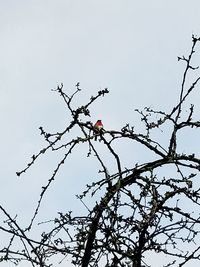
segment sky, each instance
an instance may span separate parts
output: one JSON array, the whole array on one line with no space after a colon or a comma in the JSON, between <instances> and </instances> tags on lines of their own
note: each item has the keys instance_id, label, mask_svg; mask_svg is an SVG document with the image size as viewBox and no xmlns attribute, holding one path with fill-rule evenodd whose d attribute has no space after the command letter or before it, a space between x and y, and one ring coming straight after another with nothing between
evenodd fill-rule
<instances>
[{"instance_id":1,"label":"sky","mask_svg":"<svg viewBox=\"0 0 200 267\"><path fill-rule=\"evenodd\" d=\"M199 0L145 0L48 0L0 0L0 93L1 153L0 174L1 184L0 193L1 197L0 204L7 208L12 215L18 214L19 220L23 223L30 217L36 205L41 188L48 180L59 159L50 155L41 159L24 175L19 178L14 173L25 167L31 155L37 152L44 144L38 129L41 125L52 131L62 129L68 121L66 109L57 93L50 91L62 82L67 93L71 94L75 88L75 84L79 82L82 89L74 104L77 106L87 102L91 95L95 95L101 89L108 88L110 92L108 96L98 101L91 111L91 122L101 118L106 129L120 129L128 122L134 125L139 123L138 115L134 113L134 109L148 106L169 111L178 98L184 66L177 61L177 56L187 55L191 46L191 38L192 34L200 36ZM72 156L43 201L42 214L44 219L56 216L56 211L73 209L78 210L75 195L81 193L85 184L91 182L97 171L97 166L88 164L80 159L88 153L83 148ZM200 47L196 56L196 63L200 62ZM200 96L196 94L193 100L198 101ZM144 157L138 150L139 157Z\"/></svg>"}]
</instances>

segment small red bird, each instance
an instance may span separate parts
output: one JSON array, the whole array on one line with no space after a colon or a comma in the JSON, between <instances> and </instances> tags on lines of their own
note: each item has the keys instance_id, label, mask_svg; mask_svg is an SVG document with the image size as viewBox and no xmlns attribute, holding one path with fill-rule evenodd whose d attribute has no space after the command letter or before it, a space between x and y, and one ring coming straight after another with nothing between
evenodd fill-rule
<instances>
[{"instance_id":1,"label":"small red bird","mask_svg":"<svg viewBox=\"0 0 200 267\"><path fill-rule=\"evenodd\" d=\"M94 126L94 133L96 134L95 137L95 142L97 139L97 134L101 132L102 132L103 128L103 124L101 120L97 120L97 121Z\"/></svg>"}]
</instances>

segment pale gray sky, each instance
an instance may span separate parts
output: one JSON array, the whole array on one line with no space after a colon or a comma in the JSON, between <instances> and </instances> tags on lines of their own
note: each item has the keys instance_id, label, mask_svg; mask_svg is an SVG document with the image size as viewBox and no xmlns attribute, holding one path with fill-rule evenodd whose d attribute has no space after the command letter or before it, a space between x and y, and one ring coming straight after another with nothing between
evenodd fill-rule
<instances>
[{"instance_id":1,"label":"pale gray sky","mask_svg":"<svg viewBox=\"0 0 200 267\"><path fill-rule=\"evenodd\" d=\"M101 117L106 128L119 128L129 121L133 124L137 119L133 109L148 106L169 109L177 97L181 82L183 66L177 62L177 56L187 54L191 46L191 38L192 34L200 35L200 0L97 0L5 0L0 0L0 91L1 155L0 172L1 186L0 190L1 202L13 215L17 213L23 222L30 216L36 204L41 186L45 184L56 165L58 158L42 159L25 175L17 179L15 172L23 168L32 154L37 152L43 144L42 139L39 135L38 127L44 125L47 129L58 130L66 124L65 107L57 95L50 90L62 81L67 92L72 92L75 84L79 81L83 89L75 104L85 102L100 89L109 88L110 94L96 105L92 110L92 122ZM55 215L56 211L76 208L77 202L74 195L81 192L85 184L91 182L98 168L82 161L80 155L86 155L86 151L82 150L71 157L70 161L53 186L48 192L44 200L42 209L46 212L42 218L46 219ZM200 48L197 55L197 63L200 63ZM199 95L195 95L196 100L199 101Z\"/></svg>"}]
</instances>

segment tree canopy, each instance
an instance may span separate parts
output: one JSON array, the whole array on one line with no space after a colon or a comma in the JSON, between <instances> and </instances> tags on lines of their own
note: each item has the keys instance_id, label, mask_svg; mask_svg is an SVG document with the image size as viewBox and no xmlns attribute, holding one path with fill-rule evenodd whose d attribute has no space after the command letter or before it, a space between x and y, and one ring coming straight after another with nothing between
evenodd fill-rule
<instances>
[{"instance_id":1,"label":"tree canopy","mask_svg":"<svg viewBox=\"0 0 200 267\"><path fill-rule=\"evenodd\" d=\"M146 106L142 111L136 110L144 126L144 132L136 132L135 125L127 124L119 130L104 129L100 131L94 130L94 122L91 121L90 108L98 99L105 97L110 91L106 88L99 91L86 102L77 108L74 99L79 96L80 86L78 82L74 94L68 95L65 91L62 83L54 90L59 94L71 115L71 119L64 129L51 134L40 126L40 133L44 138L46 145L38 152L33 155L26 167L16 174L20 176L28 171L36 161L48 151L61 151L62 157L46 184L42 188L38 203L29 225L24 230L19 224L16 217L12 217L4 207L0 205L0 209L6 220L0 222L0 230L8 239L8 245L0 248L0 262L8 261L17 264L26 261L32 266L51 266L51 259L57 255L70 256L73 265L85 267L90 266L130 266L134 267L153 266L153 259L158 255L164 258L162 266L186 266L200 260L200 215L199 211L200 201L200 184L199 180L200 156L196 151L192 153L182 152L181 141L188 132L192 133L200 128L200 120L196 119L196 110L194 104L190 104L190 96L197 87L199 82L198 67L193 66L192 62L195 52L195 48L199 44L200 38L193 36L191 50L188 56L177 57L185 66L178 100L173 99L171 111L156 110ZM100 168L101 179L86 185L85 191L76 197L86 206L85 215L80 216L70 211L63 213L59 212L57 218L50 218L48 230L42 233L39 239L30 238L29 234L35 226L35 221L41 207L43 198L47 190L53 183L62 165L66 163L71 153L83 143L85 150L85 156L89 158L95 156ZM136 143L152 155L151 160L146 161L145 153L143 163L133 162L132 167L126 167L122 161L120 151L116 147L117 142L127 142L131 145ZM108 160L99 151L99 143L115 161L115 171L110 173ZM86 197L95 199L93 209L88 208L84 201ZM71 133L74 128L79 129L79 135L71 137ZM128 155L132 156L133 151L127 151ZM195 73L190 77L191 72ZM198 139L196 143L198 148Z\"/></svg>"}]
</instances>

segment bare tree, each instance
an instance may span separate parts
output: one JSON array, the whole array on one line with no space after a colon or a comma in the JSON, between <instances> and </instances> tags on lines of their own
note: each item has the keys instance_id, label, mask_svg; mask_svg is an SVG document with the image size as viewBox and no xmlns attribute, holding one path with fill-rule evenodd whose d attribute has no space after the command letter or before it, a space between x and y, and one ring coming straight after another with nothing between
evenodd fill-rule
<instances>
[{"instance_id":1,"label":"bare tree","mask_svg":"<svg viewBox=\"0 0 200 267\"><path fill-rule=\"evenodd\" d=\"M40 127L41 134L48 144L37 153L33 155L27 167L17 173L18 176L22 175L35 163L37 159L49 150L54 151L58 150L63 151L63 158L56 167L47 183L42 189L35 212L30 223L26 229L22 229L18 223L16 218L12 218L8 212L0 205L1 211L6 219L0 224L0 231L9 237L8 245L0 249L1 261L9 261L17 264L22 261L27 261L33 266L51 266L50 262L52 257L59 254L64 256L71 255L73 265L82 267L93 266L130 266L134 267L151 266L154 255L166 256L162 266L190 266L195 260L200 262L200 184L199 180L200 160L195 153L182 153L179 143L181 138L200 127L200 121L193 119L196 115L194 105L188 106L189 97L197 87L200 77L193 74L191 84L188 75L198 69L191 62L200 39L192 36L192 47L188 57L178 57L179 61L185 63L185 69L183 75L179 98L169 112L155 110L147 107L142 111L136 110L145 126L144 133L137 133L134 126L127 124L120 130L114 130L94 131L93 124L90 120L90 108L97 99L103 97L109 93L108 89L101 90L86 103L79 107L74 107L73 101L81 89L78 82L75 92L70 96L64 92L63 85L59 86L55 90L62 98L71 116L71 120L64 130L53 133L46 132L44 128ZM87 158L94 154L100 166L101 179L86 186L86 190L77 197L86 207L86 216L76 216L72 212L58 213L58 217L49 221L50 231L43 232L39 240L31 239L28 234L33 228L36 217L40 209L41 203L46 191L50 187L62 165L67 161L68 157L81 144L85 144ZM133 163L132 168L125 168L122 162L120 152L116 150L116 143L126 141L131 143L137 143L152 155L152 160L145 162L138 164ZM116 166L116 171L110 174L108 165L98 150L98 141L104 146L114 159ZM66 141L66 137L76 126L80 131L80 135ZM90 210L83 200L88 197L95 199L95 206ZM155 135L155 131L160 131L165 138ZM21 243L22 249L16 248L16 241ZM198 147L198 139L195 143ZM132 151L128 151L131 157Z\"/></svg>"}]
</instances>

